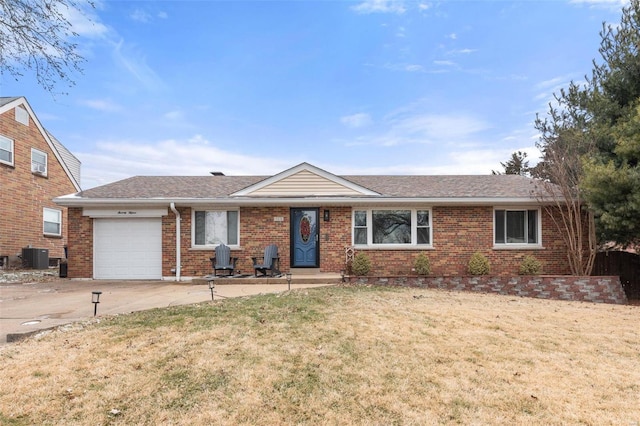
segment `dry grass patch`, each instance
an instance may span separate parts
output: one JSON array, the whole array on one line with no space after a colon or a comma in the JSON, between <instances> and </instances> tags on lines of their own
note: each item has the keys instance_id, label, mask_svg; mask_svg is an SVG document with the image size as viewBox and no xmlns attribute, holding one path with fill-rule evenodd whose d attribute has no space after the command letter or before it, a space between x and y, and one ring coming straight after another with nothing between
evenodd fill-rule
<instances>
[{"instance_id":1,"label":"dry grass patch","mask_svg":"<svg viewBox=\"0 0 640 426\"><path fill-rule=\"evenodd\" d=\"M207 304L152 310L68 327L0 350L0 424L441 424L640 424L640 339L637 329L639 307L553 301L430 290L359 287L334 287L228 300Z\"/></svg>"}]
</instances>

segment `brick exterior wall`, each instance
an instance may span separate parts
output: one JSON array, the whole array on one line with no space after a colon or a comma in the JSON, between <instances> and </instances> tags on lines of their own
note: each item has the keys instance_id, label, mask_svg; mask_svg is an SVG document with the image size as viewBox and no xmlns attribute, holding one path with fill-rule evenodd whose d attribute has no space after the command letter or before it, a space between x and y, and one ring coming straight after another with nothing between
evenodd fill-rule
<instances>
[{"instance_id":1,"label":"brick exterior wall","mask_svg":"<svg viewBox=\"0 0 640 426\"><path fill-rule=\"evenodd\" d=\"M493 206L476 207L433 207L432 212L433 248L421 250L409 249L389 250L367 249L356 251L364 251L372 261L371 276L412 275L413 262L420 252L425 252L430 260L433 276L466 276L469 259L474 252L481 251L491 262L491 275L502 276L516 276L521 262L525 255L533 255L542 263L544 275L566 275L570 273L566 260L566 250L547 213L542 209L542 249L493 249ZM238 257L237 268L243 273L253 273L251 256L262 256L265 245L277 244L279 248L281 271L288 271L290 267L290 209L286 207L241 207L240 212L240 249L232 249L232 256ZM351 245L351 207L319 206L319 233L320 271L338 273L345 267L345 249ZM69 277L92 277L92 258L93 236L92 219L83 216L80 208L70 208L71 225L69 231ZM214 253L213 249L196 249L191 247L192 217L191 208L180 206L181 224L181 261L183 277L197 277L210 274L212 270L210 259ZM168 215L162 218L163 277L173 277L176 263L176 218L170 210ZM323 221L323 212L326 208L330 213L330 222Z\"/></svg>"},{"instance_id":2,"label":"brick exterior wall","mask_svg":"<svg viewBox=\"0 0 640 426\"><path fill-rule=\"evenodd\" d=\"M570 274L566 248L551 219L545 209L541 209L542 223L542 245L545 249L493 249L493 206L476 206L472 207L433 207L432 212L432 235L433 249L417 250L392 250L360 249L370 258L372 265L371 275L412 275L413 262L420 252L424 252L430 260L432 275L457 276L468 275L467 269L470 258L477 250L486 256L491 266L491 274L506 276L517 274L523 258L527 255L532 255L542 263L542 272L546 274L561 275Z\"/></svg>"},{"instance_id":3,"label":"brick exterior wall","mask_svg":"<svg viewBox=\"0 0 640 426\"><path fill-rule=\"evenodd\" d=\"M68 263L67 276L70 278L93 278L93 219L82 215L83 209L70 207L68 210L69 221L68 232Z\"/></svg>"},{"instance_id":4,"label":"brick exterior wall","mask_svg":"<svg viewBox=\"0 0 640 426\"><path fill-rule=\"evenodd\" d=\"M619 278L615 276L582 277L572 276L517 276L509 277L487 276L445 277L404 277L350 277L345 279L350 283L372 285L446 289L446 290L465 291L547 299L617 304L627 304L628 301Z\"/></svg>"},{"instance_id":5,"label":"brick exterior wall","mask_svg":"<svg viewBox=\"0 0 640 426\"><path fill-rule=\"evenodd\" d=\"M67 242L67 233L69 220L66 208L57 205L51 200L56 197L76 192L75 187L52 151L31 117L27 126L15 121L15 108L0 115L0 135L14 140L14 166L0 163L0 218L0 256L14 256L21 253L22 248L29 246L48 249L50 258L64 258L64 246ZM62 211L62 237L45 236L43 230L43 211L45 207ZM31 172L31 147L47 153L47 177L36 175Z\"/></svg>"},{"instance_id":6,"label":"brick exterior wall","mask_svg":"<svg viewBox=\"0 0 640 426\"><path fill-rule=\"evenodd\" d=\"M240 249L232 249L232 257L238 257L237 269L244 273L253 273L252 257L263 255L265 246L269 244L278 244L280 259L280 269L287 272L290 268L290 209L286 207L242 207L240 211ZM319 209L320 269L324 272L339 272L344 266L344 250L350 243L351 207L322 207ZM191 247L192 213L190 208L177 208L181 218L181 263L183 276L202 276L212 273L210 258L214 255L213 249L196 249ZM172 270L176 265L175 214L171 212L162 219L163 235L163 276L174 276ZM323 211L326 209L330 210L331 220L327 222L322 221ZM282 218L282 221L277 221L273 218Z\"/></svg>"}]
</instances>

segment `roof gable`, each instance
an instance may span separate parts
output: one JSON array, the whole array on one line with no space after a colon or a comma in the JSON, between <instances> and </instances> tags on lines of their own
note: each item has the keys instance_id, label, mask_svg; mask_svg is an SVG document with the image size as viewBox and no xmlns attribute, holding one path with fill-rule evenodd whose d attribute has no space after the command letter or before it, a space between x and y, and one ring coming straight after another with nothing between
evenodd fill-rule
<instances>
[{"instance_id":1,"label":"roof gable","mask_svg":"<svg viewBox=\"0 0 640 426\"><path fill-rule=\"evenodd\" d=\"M234 193L230 196L266 197L289 196L370 196L380 194L350 181L332 174L307 163L301 164Z\"/></svg>"},{"instance_id":2,"label":"roof gable","mask_svg":"<svg viewBox=\"0 0 640 426\"><path fill-rule=\"evenodd\" d=\"M58 150L64 146L58 141L53 142L52 136L45 130L27 101L24 97L4 97L0 99L0 115L19 106L25 108L29 115L30 120L34 123L53 153L67 175L69 179L77 190L80 191L79 170L79 162L65 147L64 150L69 153L68 159L74 158L78 164L78 173L73 173L70 168L68 163L64 161L63 154ZM74 172L75 170L75 163L74 166Z\"/></svg>"}]
</instances>

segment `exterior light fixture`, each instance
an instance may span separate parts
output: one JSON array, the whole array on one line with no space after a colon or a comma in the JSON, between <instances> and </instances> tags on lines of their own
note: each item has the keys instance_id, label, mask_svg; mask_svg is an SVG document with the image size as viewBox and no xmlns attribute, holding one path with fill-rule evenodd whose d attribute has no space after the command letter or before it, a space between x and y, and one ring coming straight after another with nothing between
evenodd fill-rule
<instances>
[{"instance_id":1,"label":"exterior light fixture","mask_svg":"<svg viewBox=\"0 0 640 426\"><path fill-rule=\"evenodd\" d=\"M211 292L211 296L213 302L214 299L214 291L215 287L214 280L209 280L208 282L208 286Z\"/></svg>"},{"instance_id":2,"label":"exterior light fixture","mask_svg":"<svg viewBox=\"0 0 640 426\"><path fill-rule=\"evenodd\" d=\"M94 305L94 318L97 314L97 304L100 303L99 301L101 293L103 292L99 291L93 291L92 294L92 302Z\"/></svg>"},{"instance_id":3,"label":"exterior light fixture","mask_svg":"<svg viewBox=\"0 0 640 426\"><path fill-rule=\"evenodd\" d=\"M289 273L286 273L286 279L288 283L288 290L292 289L291 288L292 273L291 272L287 272Z\"/></svg>"},{"instance_id":4,"label":"exterior light fixture","mask_svg":"<svg viewBox=\"0 0 640 426\"><path fill-rule=\"evenodd\" d=\"M330 210L326 209L323 212L323 218L326 222L330 221Z\"/></svg>"}]
</instances>

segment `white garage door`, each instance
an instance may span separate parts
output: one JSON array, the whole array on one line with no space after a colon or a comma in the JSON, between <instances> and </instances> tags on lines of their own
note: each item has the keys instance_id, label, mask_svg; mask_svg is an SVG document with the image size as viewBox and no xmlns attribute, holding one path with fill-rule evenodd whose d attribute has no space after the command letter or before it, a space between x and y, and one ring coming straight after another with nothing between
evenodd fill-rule
<instances>
[{"instance_id":1,"label":"white garage door","mask_svg":"<svg viewBox=\"0 0 640 426\"><path fill-rule=\"evenodd\" d=\"M156 218L94 219L94 278L99 279L162 279L162 251L161 218Z\"/></svg>"}]
</instances>

